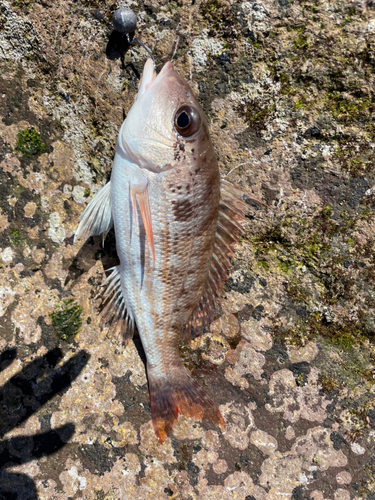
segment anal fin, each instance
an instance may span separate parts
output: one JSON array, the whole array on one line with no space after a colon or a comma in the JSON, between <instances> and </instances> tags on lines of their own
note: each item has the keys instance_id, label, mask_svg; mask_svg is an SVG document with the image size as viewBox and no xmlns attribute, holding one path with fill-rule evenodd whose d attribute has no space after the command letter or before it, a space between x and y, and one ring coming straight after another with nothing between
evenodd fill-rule
<instances>
[{"instance_id":1,"label":"anal fin","mask_svg":"<svg viewBox=\"0 0 375 500\"><path fill-rule=\"evenodd\" d=\"M104 293L103 292L102 314L106 322L110 323L112 327L114 327L116 333L121 333L125 341L129 340L133 337L134 329L134 320L132 316L128 311L122 291L120 271L120 266L116 266L106 271L113 271L106 279L102 285L107 287Z\"/></svg>"}]
</instances>

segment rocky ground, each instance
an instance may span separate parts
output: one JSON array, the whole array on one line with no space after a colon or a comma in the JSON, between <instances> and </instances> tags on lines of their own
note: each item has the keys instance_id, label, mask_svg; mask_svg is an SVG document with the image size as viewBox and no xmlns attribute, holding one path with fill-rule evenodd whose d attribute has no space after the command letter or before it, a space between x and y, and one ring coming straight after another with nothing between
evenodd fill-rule
<instances>
[{"instance_id":1,"label":"rocky ground","mask_svg":"<svg viewBox=\"0 0 375 500\"><path fill-rule=\"evenodd\" d=\"M185 362L221 409L227 431L182 418L165 444L160 446L153 431L141 344L137 339L126 347L101 320L99 293L105 270L116 262L113 234L102 250L99 238L73 244L73 233L83 208L109 177L119 127L135 96L130 69L121 69L120 54L140 72L147 54L136 44L130 47L111 29L111 15L120 4L97 0L3 0L0 6L0 435L0 499L156 499L322 500L375 499L375 289L375 169L375 7L372 2L360 3L338 0L291 0L240 2L229 0L129 1L138 18L137 36L152 49L159 70L168 59L191 84L208 118L222 176L241 185L270 206L269 210L253 209L223 294L222 315L203 336L180 348Z\"/></svg>"}]
</instances>

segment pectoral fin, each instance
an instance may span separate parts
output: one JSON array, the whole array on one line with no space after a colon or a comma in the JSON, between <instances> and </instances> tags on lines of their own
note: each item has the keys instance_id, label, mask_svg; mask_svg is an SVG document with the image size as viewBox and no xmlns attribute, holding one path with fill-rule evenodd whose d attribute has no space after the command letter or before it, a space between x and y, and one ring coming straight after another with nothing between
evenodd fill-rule
<instances>
[{"instance_id":1,"label":"pectoral fin","mask_svg":"<svg viewBox=\"0 0 375 500\"><path fill-rule=\"evenodd\" d=\"M153 264L155 264L155 254L153 236L152 225L151 212L150 208L148 188L147 185L143 192L141 192L136 188L130 187L130 191L134 216L135 218L135 200L137 201L145 230L151 253Z\"/></svg>"},{"instance_id":2,"label":"pectoral fin","mask_svg":"<svg viewBox=\"0 0 375 500\"><path fill-rule=\"evenodd\" d=\"M87 206L81 216L79 225L75 233L74 242L81 237L85 239L91 236L98 235L104 233L106 234L113 226L113 222L111 202L110 191L110 182L108 182L94 197Z\"/></svg>"}]
</instances>

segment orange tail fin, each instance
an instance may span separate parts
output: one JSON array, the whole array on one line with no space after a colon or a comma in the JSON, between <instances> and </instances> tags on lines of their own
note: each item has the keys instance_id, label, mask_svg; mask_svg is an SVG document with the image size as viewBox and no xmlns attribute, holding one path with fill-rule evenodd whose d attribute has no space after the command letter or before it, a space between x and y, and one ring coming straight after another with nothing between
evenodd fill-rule
<instances>
[{"instance_id":1,"label":"orange tail fin","mask_svg":"<svg viewBox=\"0 0 375 500\"><path fill-rule=\"evenodd\" d=\"M225 430L225 423L223 418L215 404L188 373L183 367L182 369L185 373L178 372L178 379L172 379L161 378L148 374L149 390L150 394L152 418L155 431L160 443L163 443L171 431L177 419L179 414L199 420L210 420Z\"/></svg>"}]
</instances>

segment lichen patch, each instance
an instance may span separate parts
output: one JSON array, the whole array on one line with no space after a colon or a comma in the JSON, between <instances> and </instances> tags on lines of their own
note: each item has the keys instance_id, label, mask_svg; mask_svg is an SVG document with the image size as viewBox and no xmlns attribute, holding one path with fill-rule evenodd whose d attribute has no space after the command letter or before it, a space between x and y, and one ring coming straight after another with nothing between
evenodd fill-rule
<instances>
[{"instance_id":1,"label":"lichen patch","mask_svg":"<svg viewBox=\"0 0 375 500\"><path fill-rule=\"evenodd\" d=\"M258 351L266 351L272 348L273 343L272 338L270 334L265 328L267 328L267 325L262 325L256 319L251 318L241 324L241 336L250 343L252 348Z\"/></svg>"},{"instance_id":2,"label":"lichen patch","mask_svg":"<svg viewBox=\"0 0 375 500\"><path fill-rule=\"evenodd\" d=\"M233 402L220 406L219 409L225 420L226 426L225 432L223 433L224 437L230 444L233 448L237 448L244 451L249 445L249 435L250 431L254 425L254 421L251 409L250 408L242 407L234 402Z\"/></svg>"},{"instance_id":3,"label":"lichen patch","mask_svg":"<svg viewBox=\"0 0 375 500\"><path fill-rule=\"evenodd\" d=\"M235 352L236 360L233 366L228 366L225 371L225 377L229 382L242 388L247 388L249 385L245 377L246 375L250 374L257 380L261 380L261 376L263 372L262 368L265 362L264 356L260 353L254 350L249 343L245 341L241 341L236 348Z\"/></svg>"},{"instance_id":4,"label":"lichen patch","mask_svg":"<svg viewBox=\"0 0 375 500\"><path fill-rule=\"evenodd\" d=\"M307 384L303 386L298 386L295 378L290 370L285 369L278 371L271 376L269 387L270 389L271 403L267 403L266 408L271 412L283 412L283 418L292 422L296 422L301 418L311 421L323 422L327 415L325 409L329 403L325 396L320 394L320 388L318 382L318 373L316 369L311 371L307 379Z\"/></svg>"},{"instance_id":5,"label":"lichen patch","mask_svg":"<svg viewBox=\"0 0 375 500\"><path fill-rule=\"evenodd\" d=\"M288 355L291 363L295 363L306 362L310 363L314 360L317 355L319 351L318 347L315 342L310 342L303 346L299 347L295 346L288 346Z\"/></svg>"},{"instance_id":6,"label":"lichen patch","mask_svg":"<svg viewBox=\"0 0 375 500\"><path fill-rule=\"evenodd\" d=\"M260 430L256 430L251 433L250 438L250 442L258 448L267 455L270 455L275 452L278 446L277 440L270 435L265 432Z\"/></svg>"}]
</instances>

